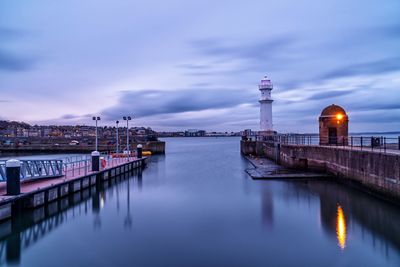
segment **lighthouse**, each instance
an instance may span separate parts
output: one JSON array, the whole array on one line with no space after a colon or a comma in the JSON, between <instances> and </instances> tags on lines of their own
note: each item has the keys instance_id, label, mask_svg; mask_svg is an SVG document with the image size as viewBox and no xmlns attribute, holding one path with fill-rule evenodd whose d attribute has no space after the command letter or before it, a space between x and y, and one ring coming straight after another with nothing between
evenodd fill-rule
<instances>
[{"instance_id":1,"label":"lighthouse","mask_svg":"<svg viewBox=\"0 0 400 267\"><path fill-rule=\"evenodd\" d=\"M259 85L259 89L261 92L261 96L259 100L260 106L260 130L263 131L267 132L269 131L273 131L272 116L272 104L273 100L271 97L271 92L273 88L273 86L270 79L268 79L266 75L261 81Z\"/></svg>"}]
</instances>

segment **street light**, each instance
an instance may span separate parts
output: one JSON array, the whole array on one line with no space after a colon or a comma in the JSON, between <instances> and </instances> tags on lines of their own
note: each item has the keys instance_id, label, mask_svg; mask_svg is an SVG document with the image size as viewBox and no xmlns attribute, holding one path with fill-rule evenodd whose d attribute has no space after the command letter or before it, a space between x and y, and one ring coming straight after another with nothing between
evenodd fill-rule
<instances>
[{"instance_id":1,"label":"street light","mask_svg":"<svg viewBox=\"0 0 400 267\"><path fill-rule=\"evenodd\" d=\"M116 152L118 155L119 151L119 129L118 124L119 126L119 122L117 119L116 124Z\"/></svg>"},{"instance_id":2,"label":"street light","mask_svg":"<svg viewBox=\"0 0 400 267\"><path fill-rule=\"evenodd\" d=\"M124 120L127 122L127 145L126 150L127 148L127 152L129 155L129 122L132 118L129 116L124 116L123 119Z\"/></svg>"},{"instance_id":3,"label":"street light","mask_svg":"<svg viewBox=\"0 0 400 267\"><path fill-rule=\"evenodd\" d=\"M95 143L95 151L98 151L98 132L97 125L99 120L100 122L100 117L93 116L92 119L93 120L96 122L95 133L95 138L96 136Z\"/></svg>"}]
</instances>

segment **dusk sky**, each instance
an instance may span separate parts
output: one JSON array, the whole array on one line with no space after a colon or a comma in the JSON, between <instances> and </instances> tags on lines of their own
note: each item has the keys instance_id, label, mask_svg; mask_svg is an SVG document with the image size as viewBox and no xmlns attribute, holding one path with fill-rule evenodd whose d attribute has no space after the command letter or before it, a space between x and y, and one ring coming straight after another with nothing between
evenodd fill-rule
<instances>
[{"instance_id":1,"label":"dusk sky","mask_svg":"<svg viewBox=\"0 0 400 267\"><path fill-rule=\"evenodd\" d=\"M400 0L333 0L279 1L257 0L242 1L214 0L129 1L125 0L0 0L0 119L24 121L40 124L92 124L90 116L94 114L102 117L102 125L109 124L125 115L134 115L133 125L151 127L156 130L179 130L191 128L237 131L247 128L259 129L258 83L266 73L274 83L273 99L274 128L279 131L302 132L318 132L318 115L324 107L333 103L343 106L348 111L351 132L370 131L400 131Z\"/></svg>"}]
</instances>

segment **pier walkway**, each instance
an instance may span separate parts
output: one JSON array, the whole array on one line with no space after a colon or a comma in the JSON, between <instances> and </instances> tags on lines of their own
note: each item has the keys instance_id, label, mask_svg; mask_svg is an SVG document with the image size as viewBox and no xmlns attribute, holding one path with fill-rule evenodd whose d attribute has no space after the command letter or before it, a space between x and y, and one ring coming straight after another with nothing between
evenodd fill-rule
<instances>
[{"instance_id":1,"label":"pier walkway","mask_svg":"<svg viewBox=\"0 0 400 267\"><path fill-rule=\"evenodd\" d=\"M64 166L64 171L62 176L56 178L44 179L33 179L29 180L21 181L21 194L31 193L32 192L50 187L70 181L72 181L83 176L90 175L98 172L91 172L91 165L90 160L80 163L72 164ZM109 158L106 160L107 164L103 170L105 171L112 168L124 165L124 164L138 160L134 157L129 158ZM7 200L17 197L7 195L6 188L6 182L0 182L0 203Z\"/></svg>"},{"instance_id":2,"label":"pier walkway","mask_svg":"<svg viewBox=\"0 0 400 267\"><path fill-rule=\"evenodd\" d=\"M104 181L114 178L119 175L125 173L133 172L134 169L145 168L148 157L138 158L134 157L118 158L107 157L105 160L105 166L98 171L91 171L91 163L89 159L82 162L74 162L64 165L63 175L56 178L43 178L37 179L21 180L20 195L7 195L7 186L6 182L0 182L0 220L6 219L12 216L12 206L18 205L20 210L26 208L32 208L37 207L74 193L79 192L84 189L101 183Z\"/></svg>"}]
</instances>

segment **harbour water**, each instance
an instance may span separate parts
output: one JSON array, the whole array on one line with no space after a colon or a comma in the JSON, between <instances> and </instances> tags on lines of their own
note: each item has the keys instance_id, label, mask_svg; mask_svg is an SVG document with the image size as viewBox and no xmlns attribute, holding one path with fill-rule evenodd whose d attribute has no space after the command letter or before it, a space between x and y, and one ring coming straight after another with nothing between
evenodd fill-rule
<instances>
[{"instance_id":1,"label":"harbour water","mask_svg":"<svg viewBox=\"0 0 400 267\"><path fill-rule=\"evenodd\" d=\"M244 171L252 166L239 154L239 138L167 138L167 155L153 156L148 166L144 171L116 181L103 188L92 189L73 198L31 212L16 222L7 222L0 225L0 265L20 266L222 266L400 266L400 208L359 191L331 181L254 181Z\"/></svg>"}]
</instances>

